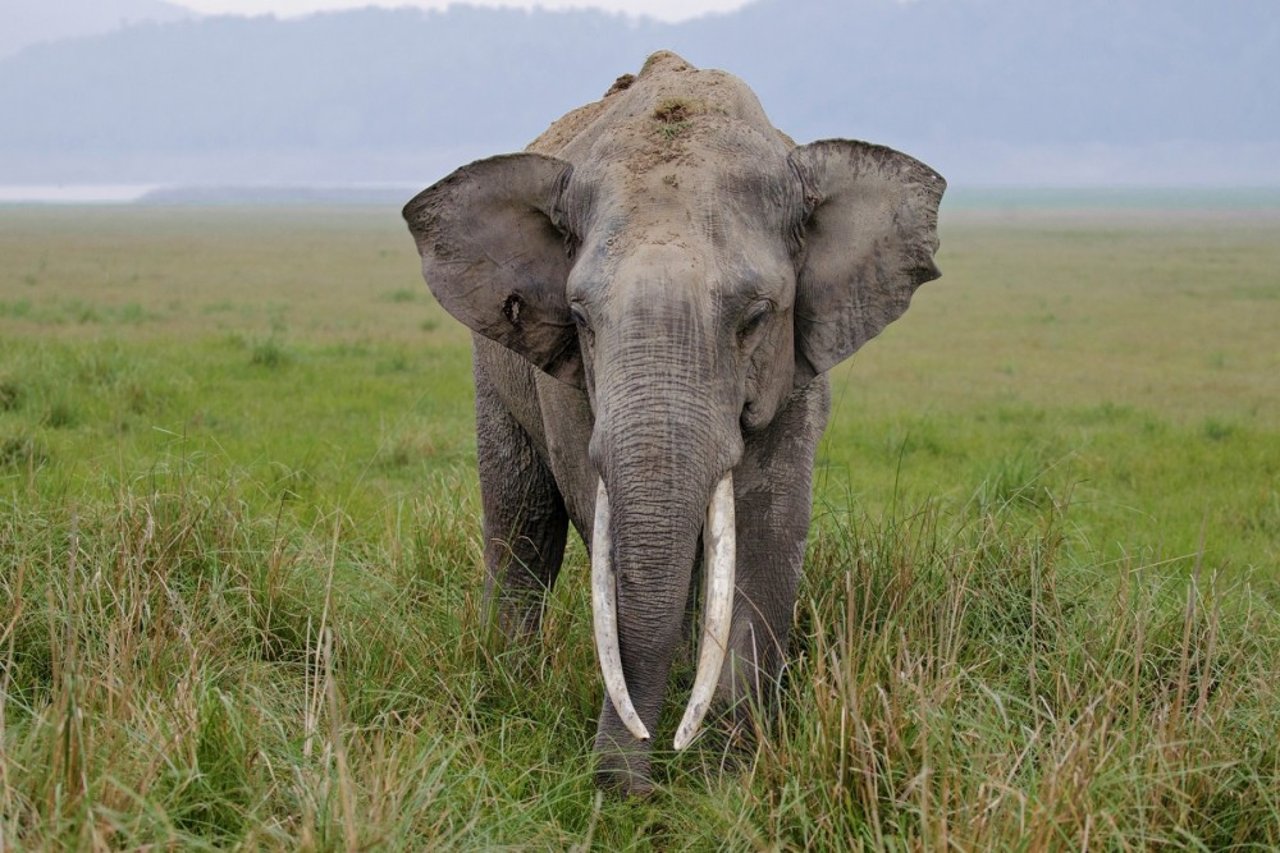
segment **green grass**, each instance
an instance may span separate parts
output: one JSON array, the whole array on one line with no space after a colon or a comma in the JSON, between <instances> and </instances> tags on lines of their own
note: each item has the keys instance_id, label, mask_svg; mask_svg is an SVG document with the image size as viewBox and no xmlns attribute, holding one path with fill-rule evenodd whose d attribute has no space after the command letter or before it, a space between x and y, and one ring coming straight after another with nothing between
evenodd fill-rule
<instances>
[{"instance_id":1,"label":"green grass","mask_svg":"<svg viewBox=\"0 0 1280 853\"><path fill-rule=\"evenodd\" d=\"M467 335L424 294L412 246L394 210L0 209L0 667L0 848L37 849L138 847L312 849L453 847L707 849L1276 847L1280 839L1280 287L1280 222L1134 216L944 216L941 281L923 288L909 314L834 375L835 417L820 452L815 520L790 667L757 746L745 752L713 733L684 755L658 754L659 793L643 803L596 796L589 748L601 694L591 645L584 552L574 542L538 648L504 650L480 625L481 570Z\"/></svg>"}]
</instances>

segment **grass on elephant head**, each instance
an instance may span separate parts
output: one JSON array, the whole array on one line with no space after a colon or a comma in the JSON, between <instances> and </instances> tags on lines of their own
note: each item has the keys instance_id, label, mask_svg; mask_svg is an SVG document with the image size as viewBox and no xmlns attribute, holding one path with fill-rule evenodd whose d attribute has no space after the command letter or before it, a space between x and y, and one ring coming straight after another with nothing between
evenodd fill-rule
<instances>
[{"instance_id":1,"label":"grass on elephant head","mask_svg":"<svg viewBox=\"0 0 1280 853\"><path fill-rule=\"evenodd\" d=\"M815 519L790 664L755 745L713 729L686 753L657 756L658 794L640 803L595 795L590 747L601 694L591 645L585 557L576 542L551 600L540 646L505 650L481 625L479 527L466 336L418 288L412 246L391 211L0 210L0 386L0 848L362 848L835 849L891 847L1272 847L1280 844L1280 574L1280 415L1273 333L1280 316L1276 229L1146 222L962 222L944 231L943 281L921 292L911 312L836 374L836 414L820 455ZM665 718L657 742L668 745L676 720Z\"/></svg>"}]
</instances>

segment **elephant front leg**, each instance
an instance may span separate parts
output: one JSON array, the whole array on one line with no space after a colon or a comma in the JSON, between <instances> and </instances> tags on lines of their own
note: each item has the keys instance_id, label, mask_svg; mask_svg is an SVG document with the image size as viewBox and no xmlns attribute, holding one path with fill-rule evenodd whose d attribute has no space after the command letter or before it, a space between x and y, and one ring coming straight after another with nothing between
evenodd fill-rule
<instances>
[{"instance_id":1,"label":"elephant front leg","mask_svg":"<svg viewBox=\"0 0 1280 853\"><path fill-rule=\"evenodd\" d=\"M507 639L517 641L539 632L546 595L554 583L562 563L569 520L556 482L528 436L477 371L477 450L483 511L484 560L486 569L485 610L490 618L495 618Z\"/></svg>"},{"instance_id":2,"label":"elephant front leg","mask_svg":"<svg viewBox=\"0 0 1280 853\"><path fill-rule=\"evenodd\" d=\"M769 704L765 701L776 688L785 661L797 590L800 582L812 507L812 475L816 451L829 411L829 392L825 379L820 378L794 393L788 404L771 425L749 441L735 480L738 538L736 590L728 659L717 689L717 705L729 708L737 730L748 733L751 709Z\"/></svg>"}]
</instances>

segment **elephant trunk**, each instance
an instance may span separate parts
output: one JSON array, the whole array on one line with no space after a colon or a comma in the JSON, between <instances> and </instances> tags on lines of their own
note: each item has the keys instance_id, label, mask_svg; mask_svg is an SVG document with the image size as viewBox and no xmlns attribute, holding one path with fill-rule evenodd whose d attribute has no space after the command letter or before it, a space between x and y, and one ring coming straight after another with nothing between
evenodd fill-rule
<instances>
[{"instance_id":1,"label":"elephant trunk","mask_svg":"<svg viewBox=\"0 0 1280 853\"><path fill-rule=\"evenodd\" d=\"M592 542L593 619L598 654L609 700L606 706L636 740L646 740L661 710L672 656L679 640L700 535L705 548L704 629L694 689L676 737L675 748L682 749L692 740L708 708L724 661L731 619L735 549L732 469L741 457L742 440L735 423L721 424L716 414L725 410L714 397L705 370L692 370L697 360L685 359L674 367L667 361L648 370L627 369L617 384L599 376L596 429L592 442L592 456L600 477Z\"/></svg>"}]
</instances>

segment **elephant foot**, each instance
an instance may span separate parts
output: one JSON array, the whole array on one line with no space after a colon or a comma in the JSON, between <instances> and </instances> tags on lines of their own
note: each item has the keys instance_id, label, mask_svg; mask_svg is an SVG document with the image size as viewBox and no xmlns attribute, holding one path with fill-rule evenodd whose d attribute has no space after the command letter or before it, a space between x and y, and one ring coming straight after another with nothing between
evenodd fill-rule
<instances>
[{"instance_id":1,"label":"elephant foot","mask_svg":"<svg viewBox=\"0 0 1280 853\"><path fill-rule=\"evenodd\" d=\"M651 761L648 745L632 740L629 734L624 731L616 737L601 732L597 734L595 750L597 756L596 783L600 789L627 797L646 798L654 793L655 788L651 775Z\"/></svg>"},{"instance_id":2,"label":"elephant foot","mask_svg":"<svg viewBox=\"0 0 1280 853\"><path fill-rule=\"evenodd\" d=\"M656 788L651 779L646 776L611 770L598 770L595 779L597 788L616 796L629 799L644 800L649 798L655 793Z\"/></svg>"}]
</instances>

